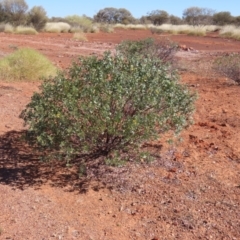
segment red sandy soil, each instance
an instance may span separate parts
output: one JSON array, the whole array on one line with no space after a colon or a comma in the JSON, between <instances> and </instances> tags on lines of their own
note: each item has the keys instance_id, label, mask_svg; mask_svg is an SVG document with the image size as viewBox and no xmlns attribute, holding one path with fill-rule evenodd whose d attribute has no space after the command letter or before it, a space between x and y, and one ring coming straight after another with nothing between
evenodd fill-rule
<instances>
[{"instance_id":1,"label":"red sandy soil","mask_svg":"<svg viewBox=\"0 0 240 240\"><path fill-rule=\"evenodd\" d=\"M181 134L182 141L170 145L166 143L167 137L161 138L155 144L146 144L146 148L155 152L156 160L148 164L136 164L130 163L121 168L103 167L96 169L89 169L87 178L80 178L74 168L65 168L63 163L41 163L31 150L17 139L24 127L19 115L29 101L33 92L38 90L39 83L23 82L0 82L0 239L24 240L73 239L93 239L120 240L138 239L142 240L197 239L240 239L240 88L230 80L213 72L211 68L211 63L214 57L222 52L240 52L240 41L224 39L216 36L198 37L178 35L168 37L177 43L195 49L191 52L178 51L177 55L182 82L198 93L193 125ZM41 34L34 36L27 36L0 34L1 47L0 55L4 56L20 47L30 47L38 50L50 58L58 67L66 68L77 55L102 54L104 50L113 49L115 45L125 39L139 39L147 37L161 37L146 31L134 31L118 30L113 33L87 34L88 42L82 43L73 39L71 34Z\"/></svg>"}]
</instances>

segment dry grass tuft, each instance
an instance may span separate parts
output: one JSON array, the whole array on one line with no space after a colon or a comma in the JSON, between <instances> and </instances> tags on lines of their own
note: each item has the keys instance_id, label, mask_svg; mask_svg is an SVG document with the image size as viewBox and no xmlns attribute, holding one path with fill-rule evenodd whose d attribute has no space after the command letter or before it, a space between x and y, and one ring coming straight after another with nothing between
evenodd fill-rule
<instances>
[{"instance_id":1,"label":"dry grass tuft","mask_svg":"<svg viewBox=\"0 0 240 240\"><path fill-rule=\"evenodd\" d=\"M19 26L17 27L16 28L14 32L18 34L33 35L39 34L38 33L33 27Z\"/></svg>"},{"instance_id":2,"label":"dry grass tuft","mask_svg":"<svg viewBox=\"0 0 240 240\"><path fill-rule=\"evenodd\" d=\"M65 33L70 31L71 27L68 23L62 22L47 22L45 26L44 31L52 33Z\"/></svg>"},{"instance_id":3,"label":"dry grass tuft","mask_svg":"<svg viewBox=\"0 0 240 240\"><path fill-rule=\"evenodd\" d=\"M13 53L0 60L0 76L1 80L10 81L37 81L44 77L47 77L56 75L57 71L56 67L44 56L35 50L28 48L24 48L17 50Z\"/></svg>"}]
</instances>

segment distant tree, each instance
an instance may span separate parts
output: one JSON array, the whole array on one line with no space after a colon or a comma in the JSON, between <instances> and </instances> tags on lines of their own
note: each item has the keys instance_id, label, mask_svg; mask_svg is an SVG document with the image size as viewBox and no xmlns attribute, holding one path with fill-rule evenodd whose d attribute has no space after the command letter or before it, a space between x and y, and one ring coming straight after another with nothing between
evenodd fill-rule
<instances>
[{"instance_id":1,"label":"distant tree","mask_svg":"<svg viewBox=\"0 0 240 240\"><path fill-rule=\"evenodd\" d=\"M169 20L169 15L166 11L162 10L153 10L152 12L148 13L147 18L149 20L155 25L160 25L168 22Z\"/></svg>"},{"instance_id":2,"label":"distant tree","mask_svg":"<svg viewBox=\"0 0 240 240\"><path fill-rule=\"evenodd\" d=\"M34 28L39 31L39 30L43 29L48 19L47 14L43 7L39 6L34 6L28 13L28 23L29 25L33 25Z\"/></svg>"},{"instance_id":3,"label":"distant tree","mask_svg":"<svg viewBox=\"0 0 240 240\"><path fill-rule=\"evenodd\" d=\"M120 9L114 8L105 8L101 10L94 16L94 20L95 22L114 23L119 23L126 24L134 22L135 19L134 18L130 12L127 9L123 8L118 8Z\"/></svg>"},{"instance_id":4,"label":"distant tree","mask_svg":"<svg viewBox=\"0 0 240 240\"><path fill-rule=\"evenodd\" d=\"M213 18L213 16L215 12L214 10L206 8L192 7L188 8L183 11L183 18L188 24L193 25L207 25L212 24Z\"/></svg>"},{"instance_id":5,"label":"distant tree","mask_svg":"<svg viewBox=\"0 0 240 240\"><path fill-rule=\"evenodd\" d=\"M123 8L120 8L119 11L117 19L119 23L120 21L123 24L128 24L133 23L135 22L135 18L132 16L131 12Z\"/></svg>"},{"instance_id":6,"label":"distant tree","mask_svg":"<svg viewBox=\"0 0 240 240\"><path fill-rule=\"evenodd\" d=\"M234 19L234 24L238 26L240 26L240 16L236 16Z\"/></svg>"},{"instance_id":7,"label":"distant tree","mask_svg":"<svg viewBox=\"0 0 240 240\"><path fill-rule=\"evenodd\" d=\"M0 1L0 22L7 22L7 15L5 11L4 10L2 3Z\"/></svg>"},{"instance_id":8,"label":"distant tree","mask_svg":"<svg viewBox=\"0 0 240 240\"><path fill-rule=\"evenodd\" d=\"M222 25L220 26L230 24L234 22L234 18L231 14L230 12L224 11L223 12L219 12L214 14L213 17L213 23L217 25Z\"/></svg>"},{"instance_id":9,"label":"distant tree","mask_svg":"<svg viewBox=\"0 0 240 240\"><path fill-rule=\"evenodd\" d=\"M177 16L171 15L169 17L169 23L173 24L174 25L178 25L183 24L184 21L182 20L183 19Z\"/></svg>"},{"instance_id":10,"label":"distant tree","mask_svg":"<svg viewBox=\"0 0 240 240\"><path fill-rule=\"evenodd\" d=\"M0 2L1 8L0 6L1 14L3 14L4 22L9 22L14 25L20 25L25 24L27 20L27 16L26 13L28 9L28 6L25 0L1 0Z\"/></svg>"},{"instance_id":11,"label":"distant tree","mask_svg":"<svg viewBox=\"0 0 240 240\"><path fill-rule=\"evenodd\" d=\"M151 24L152 23L151 20L149 20L147 16L143 16L139 19L139 23L142 24Z\"/></svg>"}]
</instances>

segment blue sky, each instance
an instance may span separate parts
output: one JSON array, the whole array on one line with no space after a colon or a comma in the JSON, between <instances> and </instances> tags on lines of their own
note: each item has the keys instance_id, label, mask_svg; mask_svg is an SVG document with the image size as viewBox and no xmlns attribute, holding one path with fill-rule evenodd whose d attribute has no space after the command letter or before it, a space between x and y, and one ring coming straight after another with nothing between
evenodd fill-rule
<instances>
[{"instance_id":1,"label":"blue sky","mask_svg":"<svg viewBox=\"0 0 240 240\"><path fill-rule=\"evenodd\" d=\"M42 6L46 11L49 17L55 16L56 17L63 17L75 14L80 15L85 14L88 16L92 17L101 9L106 7L125 8L131 12L134 17L138 18L144 15L153 10L164 10L171 14L181 17L183 10L189 7L195 6L200 7L204 7L213 9L218 12L223 11L229 11L234 16L240 16L240 0L174 0L112 0L50 0L25 0L29 7L29 9L34 6Z\"/></svg>"}]
</instances>

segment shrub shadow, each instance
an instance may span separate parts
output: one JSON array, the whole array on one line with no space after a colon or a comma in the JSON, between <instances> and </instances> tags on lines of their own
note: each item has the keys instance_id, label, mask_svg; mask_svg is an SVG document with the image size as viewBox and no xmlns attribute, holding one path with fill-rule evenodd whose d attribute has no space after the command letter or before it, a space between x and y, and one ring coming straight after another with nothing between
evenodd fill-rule
<instances>
[{"instance_id":1,"label":"shrub shadow","mask_svg":"<svg viewBox=\"0 0 240 240\"><path fill-rule=\"evenodd\" d=\"M65 162L61 161L51 161L50 163L41 161L38 154L29 146L24 142L23 137L24 131L19 132L15 131L10 131L5 134L0 136L0 184L4 184L12 186L14 188L22 189L23 190L28 187L33 187L37 189L41 187L42 185L47 183L51 185L51 186L64 188L65 186L67 191L73 191L77 190L80 192L86 192L90 186L92 181L90 178L84 177L80 178L77 170L77 166L73 165L71 168L67 168ZM100 182L99 187L93 186L94 189L98 189L103 186Z\"/></svg>"},{"instance_id":2,"label":"shrub shadow","mask_svg":"<svg viewBox=\"0 0 240 240\"><path fill-rule=\"evenodd\" d=\"M63 161L53 160L49 162L44 162L40 160L40 155L34 151L34 149L27 145L23 139L24 131L19 132L15 131L10 131L5 134L0 136L0 184L4 184L19 189L23 190L29 187L37 189L46 184L50 185L50 186L64 189L64 191L73 192L85 193L90 189L97 191L103 188L106 188L110 190L114 189L121 192L132 191L134 190L136 184L140 184L142 178L149 174L147 169L151 166L155 169L157 168L172 169L183 169L182 165L174 160L174 152L169 152L170 156L155 156L156 161L149 163L141 163L129 162L125 165L121 167L112 167L101 164L101 159L89 159L89 164L86 171L87 176L79 172L81 165L81 159L74 160L71 167L66 167L66 162ZM159 152L162 146L157 144L146 144L142 147L152 153ZM135 178L141 168L143 171L138 182Z\"/></svg>"}]
</instances>

